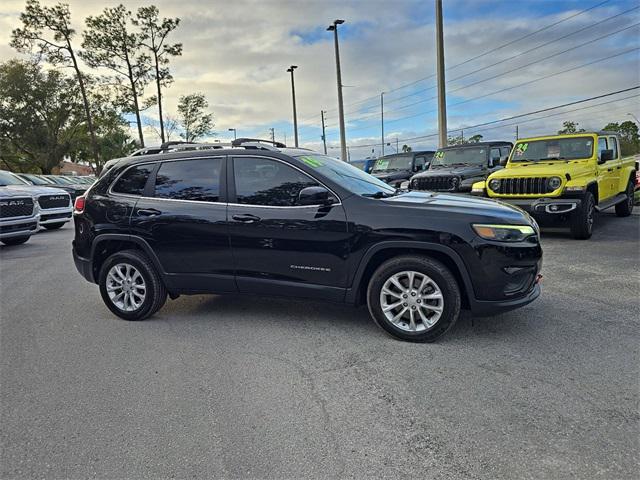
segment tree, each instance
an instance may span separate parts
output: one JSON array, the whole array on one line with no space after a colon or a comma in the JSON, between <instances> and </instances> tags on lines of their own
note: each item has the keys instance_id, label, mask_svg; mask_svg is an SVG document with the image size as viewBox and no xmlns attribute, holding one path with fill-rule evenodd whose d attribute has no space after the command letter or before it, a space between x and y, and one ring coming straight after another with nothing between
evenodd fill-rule
<instances>
[{"instance_id":1,"label":"tree","mask_svg":"<svg viewBox=\"0 0 640 480\"><path fill-rule=\"evenodd\" d=\"M557 134L571 134L575 133L584 132L585 130L581 128L582 129L578 129L578 122L567 121L563 121L563 129L559 130Z\"/></svg>"},{"instance_id":2,"label":"tree","mask_svg":"<svg viewBox=\"0 0 640 480\"><path fill-rule=\"evenodd\" d=\"M484 136L480 134L476 134L470 137L469 137L466 143L478 143L482 141L483 137Z\"/></svg>"},{"instance_id":3,"label":"tree","mask_svg":"<svg viewBox=\"0 0 640 480\"><path fill-rule=\"evenodd\" d=\"M453 137L448 137L447 145L450 146L460 145L464 143L464 140L462 136L460 134L459 136Z\"/></svg>"},{"instance_id":4,"label":"tree","mask_svg":"<svg viewBox=\"0 0 640 480\"><path fill-rule=\"evenodd\" d=\"M87 17L85 21L87 28L83 35L83 45L84 51L80 54L87 64L94 68L106 68L116 73L116 81L125 83L119 83L123 97L123 106L126 110L135 113L140 144L144 147L144 142L139 99L144 94L144 88L149 80L150 66L150 58L146 53L142 53L140 49L142 37L138 34L130 31L131 12L122 5L111 8L105 8L101 15Z\"/></svg>"},{"instance_id":5,"label":"tree","mask_svg":"<svg viewBox=\"0 0 640 480\"><path fill-rule=\"evenodd\" d=\"M602 130L613 131L620 133L620 146L622 155L632 155L640 152L640 138L638 125L634 122L629 120L621 123L613 122L606 125Z\"/></svg>"},{"instance_id":6,"label":"tree","mask_svg":"<svg viewBox=\"0 0 640 480\"><path fill-rule=\"evenodd\" d=\"M153 57L154 77L157 92L155 98L158 107L161 142L165 143L165 123L162 106L162 88L171 84L173 80L168 67L170 57L182 55L182 43L169 45L165 43L169 34L179 26L180 18L167 18L159 19L159 12L157 7L153 5L139 8L133 23L141 28L141 44L149 49Z\"/></svg>"},{"instance_id":7,"label":"tree","mask_svg":"<svg viewBox=\"0 0 640 480\"><path fill-rule=\"evenodd\" d=\"M413 151L411 150L413 149L409 146L405 144L402 147L402 151L406 153Z\"/></svg>"},{"instance_id":8,"label":"tree","mask_svg":"<svg viewBox=\"0 0 640 480\"><path fill-rule=\"evenodd\" d=\"M90 137L94 157L97 162L99 153L87 94L85 86L86 79L80 70L76 53L72 43L76 32L70 26L71 17L68 5L59 3L52 7L41 6L38 0L27 0L25 11L19 16L23 26L12 31L11 46L21 52L26 53L35 53L38 59L43 58L53 65L58 66L69 66L73 67L83 104L85 118Z\"/></svg>"},{"instance_id":9,"label":"tree","mask_svg":"<svg viewBox=\"0 0 640 480\"><path fill-rule=\"evenodd\" d=\"M179 134L186 142L193 142L204 136L212 133L211 130L214 127L212 114L204 113L208 107L208 103L203 94L197 93L188 95L181 96L178 105L178 119L183 131Z\"/></svg>"},{"instance_id":10,"label":"tree","mask_svg":"<svg viewBox=\"0 0 640 480\"><path fill-rule=\"evenodd\" d=\"M60 70L50 70L44 73L38 63L11 60L0 65L0 137L2 144L0 151L0 159L13 170L26 171L37 171L48 174L59 165L63 158L71 151L73 143L87 126L83 112L83 106L80 100L79 87L75 79L65 76ZM87 146L91 149L91 136Z\"/></svg>"}]
</instances>

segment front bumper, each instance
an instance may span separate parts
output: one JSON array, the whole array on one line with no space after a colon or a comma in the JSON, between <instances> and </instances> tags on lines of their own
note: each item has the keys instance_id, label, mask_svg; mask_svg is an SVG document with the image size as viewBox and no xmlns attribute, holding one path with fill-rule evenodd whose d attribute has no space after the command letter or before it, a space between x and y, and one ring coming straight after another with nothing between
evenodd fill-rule
<instances>
[{"instance_id":1,"label":"front bumper","mask_svg":"<svg viewBox=\"0 0 640 480\"><path fill-rule=\"evenodd\" d=\"M37 231L39 220L39 214L28 217L23 217L7 220L0 221L0 239L5 238L18 237L27 235L31 235Z\"/></svg>"},{"instance_id":2,"label":"front bumper","mask_svg":"<svg viewBox=\"0 0 640 480\"><path fill-rule=\"evenodd\" d=\"M517 199L494 197L489 197L518 207L535 217L546 216L556 216L570 214L574 212L580 208L582 203L581 199L575 198L547 198L525 199Z\"/></svg>"},{"instance_id":3,"label":"front bumper","mask_svg":"<svg viewBox=\"0 0 640 480\"><path fill-rule=\"evenodd\" d=\"M515 299L491 301L475 300L475 299L470 302L470 309L473 315L478 317L489 316L502 313L522 307L532 302L539 297L541 290L539 283L540 276L538 276L533 287L525 296Z\"/></svg>"},{"instance_id":4,"label":"front bumper","mask_svg":"<svg viewBox=\"0 0 640 480\"><path fill-rule=\"evenodd\" d=\"M73 208L70 206L65 207L46 209L41 208L40 213L40 224L43 225L55 223L65 223L71 220L72 216Z\"/></svg>"}]
</instances>

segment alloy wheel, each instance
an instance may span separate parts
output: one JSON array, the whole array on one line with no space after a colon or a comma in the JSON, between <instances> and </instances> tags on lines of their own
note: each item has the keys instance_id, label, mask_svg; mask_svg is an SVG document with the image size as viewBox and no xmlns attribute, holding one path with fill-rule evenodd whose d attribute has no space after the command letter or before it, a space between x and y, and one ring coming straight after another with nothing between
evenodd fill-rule
<instances>
[{"instance_id":1,"label":"alloy wheel","mask_svg":"<svg viewBox=\"0 0 640 480\"><path fill-rule=\"evenodd\" d=\"M130 312L138 310L144 302L146 297L146 284L142 275L138 269L131 264L123 263L118 263L109 270L106 280L106 291L112 303L119 309L126 312Z\"/></svg>"}]
</instances>

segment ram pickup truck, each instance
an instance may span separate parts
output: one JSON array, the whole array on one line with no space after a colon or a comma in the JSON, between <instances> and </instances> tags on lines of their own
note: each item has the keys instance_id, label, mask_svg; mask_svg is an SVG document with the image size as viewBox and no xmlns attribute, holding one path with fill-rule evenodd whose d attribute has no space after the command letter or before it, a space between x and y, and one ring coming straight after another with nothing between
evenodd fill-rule
<instances>
[{"instance_id":1,"label":"ram pickup truck","mask_svg":"<svg viewBox=\"0 0 640 480\"><path fill-rule=\"evenodd\" d=\"M31 235L37 231L39 219L39 209L37 203L28 190L21 190L13 188L8 188L0 183L0 242L6 245L16 245L24 243L29 239Z\"/></svg>"},{"instance_id":2,"label":"ram pickup truck","mask_svg":"<svg viewBox=\"0 0 640 480\"><path fill-rule=\"evenodd\" d=\"M633 202L636 168L633 159L622 159L620 152L620 140L617 132L599 131L518 139L505 168L491 174L486 181L474 184L472 193L503 201L519 207L531 214L541 226L568 226L575 239L587 239L591 237L596 213L614 206L617 216L624 217L630 215L633 209Z\"/></svg>"},{"instance_id":3,"label":"ram pickup truck","mask_svg":"<svg viewBox=\"0 0 640 480\"><path fill-rule=\"evenodd\" d=\"M493 172L503 167L507 160L513 143L504 141L472 143L441 148L435 154L428 169L413 176L408 185L409 190L432 191L463 192L471 191L473 184L484 179Z\"/></svg>"}]
</instances>

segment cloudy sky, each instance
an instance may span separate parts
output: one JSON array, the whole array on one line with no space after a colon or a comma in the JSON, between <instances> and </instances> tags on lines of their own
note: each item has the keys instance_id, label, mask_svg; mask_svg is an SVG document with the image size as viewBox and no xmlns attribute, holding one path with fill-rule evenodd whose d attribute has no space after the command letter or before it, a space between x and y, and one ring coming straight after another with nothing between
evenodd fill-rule
<instances>
[{"instance_id":1,"label":"cloudy sky","mask_svg":"<svg viewBox=\"0 0 640 480\"><path fill-rule=\"evenodd\" d=\"M181 23L172 40L184 43L184 55L174 60L171 67L176 81L166 93L166 110L174 113L179 95L195 92L205 93L214 114L218 139L227 140L234 127L241 136L267 137L269 128L275 128L276 139L292 143L291 81L286 67L295 63L300 144L321 150L320 110L327 110L327 139L330 151L337 156L339 141L333 36L325 28L337 17L347 22L339 29L348 142L353 159L380 151L380 92L385 93L385 134L387 153L395 151L396 138L417 148L435 147L436 120L434 2L430 0L313 0L233 0L159 0L155 2L163 16L181 17ZM557 131L563 120L577 120L586 128L600 128L608 122L629 120L628 112L640 117L639 90L491 126L472 128L473 125L640 85L640 5L637 0L444 0L444 17L448 115L449 129L464 128L465 137L479 132L487 139L513 139L517 122L521 136ZM0 1L0 62L18 55L8 46L11 30L17 27L24 0ZM98 14L110 1L69 0L75 26L81 32L85 16ZM149 2L123 1L132 11ZM149 128L145 134L150 145L159 141ZM146 122L155 121L151 111Z\"/></svg>"}]
</instances>

